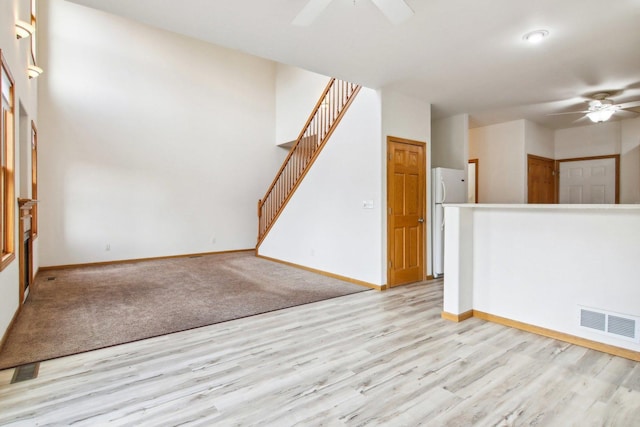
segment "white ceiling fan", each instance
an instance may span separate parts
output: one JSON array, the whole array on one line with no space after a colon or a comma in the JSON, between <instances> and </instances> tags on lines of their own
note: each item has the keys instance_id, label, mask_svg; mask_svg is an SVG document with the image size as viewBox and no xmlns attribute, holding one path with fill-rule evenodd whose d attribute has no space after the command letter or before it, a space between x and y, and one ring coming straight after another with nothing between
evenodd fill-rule
<instances>
[{"instance_id":1,"label":"white ceiling fan","mask_svg":"<svg viewBox=\"0 0 640 427\"><path fill-rule=\"evenodd\" d=\"M608 93L603 92L601 93L597 93L591 96L591 100L587 102L589 106L587 110L559 113L552 114L552 115L575 114L583 114L595 123L604 122L610 119L615 113L640 106L640 101L636 101L620 104L616 104L608 97L612 96ZM634 112L629 112L634 114Z\"/></svg>"},{"instance_id":2,"label":"white ceiling fan","mask_svg":"<svg viewBox=\"0 0 640 427\"><path fill-rule=\"evenodd\" d=\"M404 0L371 0L392 24L399 24L410 18L414 13L412 9L408 6ZM293 20L291 24L298 26L307 26L313 23L316 19L333 0L310 0Z\"/></svg>"}]
</instances>

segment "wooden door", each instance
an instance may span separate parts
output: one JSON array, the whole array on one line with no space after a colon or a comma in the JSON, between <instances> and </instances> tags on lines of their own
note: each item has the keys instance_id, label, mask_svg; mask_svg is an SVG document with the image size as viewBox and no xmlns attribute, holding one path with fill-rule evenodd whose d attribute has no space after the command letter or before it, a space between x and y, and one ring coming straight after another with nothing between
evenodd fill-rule
<instances>
[{"instance_id":1,"label":"wooden door","mask_svg":"<svg viewBox=\"0 0 640 427\"><path fill-rule=\"evenodd\" d=\"M425 268L425 193L425 143L389 137L387 144L388 154L387 181L388 221L388 286L395 286L424 280Z\"/></svg>"},{"instance_id":2,"label":"wooden door","mask_svg":"<svg viewBox=\"0 0 640 427\"><path fill-rule=\"evenodd\" d=\"M556 203L556 185L555 180L556 176L555 169L555 160L531 155L527 156L528 163L527 168L528 172L528 203L547 204L552 204Z\"/></svg>"},{"instance_id":3,"label":"wooden door","mask_svg":"<svg viewBox=\"0 0 640 427\"><path fill-rule=\"evenodd\" d=\"M619 155L579 159L565 159L559 161L559 203L574 204L610 204L619 203Z\"/></svg>"}]
</instances>

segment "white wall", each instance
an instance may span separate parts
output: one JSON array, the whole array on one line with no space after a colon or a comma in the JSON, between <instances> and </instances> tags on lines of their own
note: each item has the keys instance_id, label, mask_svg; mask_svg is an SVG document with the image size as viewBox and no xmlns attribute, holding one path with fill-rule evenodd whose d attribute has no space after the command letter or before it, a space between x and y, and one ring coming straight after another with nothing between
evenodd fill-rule
<instances>
[{"instance_id":1,"label":"white wall","mask_svg":"<svg viewBox=\"0 0 640 427\"><path fill-rule=\"evenodd\" d=\"M387 212L386 208L387 186L387 156L386 145L388 136L397 137L426 143L426 172L425 176L426 182L425 189L429 189L431 184L430 179L432 163L431 154L431 104L388 89L383 89L381 93L382 105L382 140L383 148L381 152L382 164L381 184L383 189L383 198L385 205L383 209L381 226L383 233L380 261L382 265L387 265ZM426 270L428 275L432 275L432 240L431 229L432 225L430 212L426 212L426 224L425 228L426 244ZM426 190L426 207L431 206L431 192ZM383 271L383 280L386 284L387 276L386 267Z\"/></svg>"},{"instance_id":2,"label":"white wall","mask_svg":"<svg viewBox=\"0 0 640 427\"><path fill-rule=\"evenodd\" d=\"M525 125L524 129L525 133L525 153L528 154L554 159L554 131L550 129L537 124L528 120L525 120Z\"/></svg>"},{"instance_id":3,"label":"white wall","mask_svg":"<svg viewBox=\"0 0 640 427\"><path fill-rule=\"evenodd\" d=\"M27 65L30 54L30 38L17 40L15 34L15 23L18 18L25 21L30 21L30 4L28 0L10 0L0 2L0 49L14 80L14 109L15 149L16 153L15 162L15 191L16 197L20 195L21 177L30 176L31 161L29 152L27 159L21 159L20 140L30 141L30 123L32 119L38 124L37 113L37 79L29 80L26 74ZM18 250L21 240L18 235L19 217L16 201L14 208L15 222L14 234L16 253L15 260L0 273L0 339L3 337L19 305L19 267ZM36 239L34 245L36 252L34 256L34 272L39 268L39 260L36 253L41 239ZM22 123L28 124L27 129L28 135L23 134L25 126L20 125L20 112L21 106L25 113L22 118ZM30 183L26 194L30 196ZM21 170L21 164L29 170Z\"/></svg>"},{"instance_id":4,"label":"white wall","mask_svg":"<svg viewBox=\"0 0 640 427\"><path fill-rule=\"evenodd\" d=\"M40 127L41 260L43 265L60 265L250 248L255 245L257 230L256 205L279 166L280 154L274 144L275 126L275 63L160 30L62 0L52 0L41 3L43 79L40 83Z\"/></svg>"},{"instance_id":5,"label":"white wall","mask_svg":"<svg viewBox=\"0 0 640 427\"><path fill-rule=\"evenodd\" d=\"M556 130L554 135L555 153L555 158L560 159L584 157L617 154L620 152L620 121L607 122L572 128Z\"/></svg>"},{"instance_id":6,"label":"white wall","mask_svg":"<svg viewBox=\"0 0 640 427\"><path fill-rule=\"evenodd\" d=\"M295 67L277 63L276 70L276 133L275 140L276 144L282 144L296 140L313 109L330 79L329 77L314 73Z\"/></svg>"},{"instance_id":7,"label":"white wall","mask_svg":"<svg viewBox=\"0 0 640 427\"><path fill-rule=\"evenodd\" d=\"M381 212L383 208L381 181L381 111L379 94L374 90L362 88L332 136L296 191L260 247L259 254L377 285L383 285L382 266L379 257L381 250ZM363 200L373 200L374 209L363 209Z\"/></svg>"},{"instance_id":8,"label":"white wall","mask_svg":"<svg viewBox=\"0 0 640 427\"><path fill-rule=\"evenodd\" d=\"M522 185L526 179L525 130L525 120L518 120L489 126L471 129L469 133L469 158L477 158L479 162L479 203L526 203L526 185Z\"/></svg>"},{"instance_id":9,"label":"white wall","mask_svg":"<svg viewBox=\"0 0 640 427\"><path fill-rule=\"evenodd\" d=\"M620 199L621 203L637 204L640 203L640 118L621 121L621 178Z\"/></svg>"},{"instance_id":10,"label":"white wall","mask_svg":"<svg viewBox=\"0 0 640 427\"><path fill-rule=\"evenodd\" d=\"M467 170L469 157L468 152L469 148L469 117L467 113L458 115L434 121L432 124L432 138L431 147L432 167L440 167Z\"/></svg>"}]
</instances>

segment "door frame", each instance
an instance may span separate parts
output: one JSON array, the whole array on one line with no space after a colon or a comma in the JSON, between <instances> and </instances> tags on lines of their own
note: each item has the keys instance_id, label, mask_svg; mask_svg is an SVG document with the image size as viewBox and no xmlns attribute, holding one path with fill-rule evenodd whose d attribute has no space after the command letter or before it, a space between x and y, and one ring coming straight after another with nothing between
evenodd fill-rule
<instances>
[{"instance_id":1,"label":"door frame","mask_svg":"<svg viewBox=\"0 0 640 427\"><path fill-rule=\"evenodd\" d=\"M387 253L386 260L387 282L387 287L401 286L410 283L405 283L399 284L393 283L390 265L391 263L393 251L393 232L389 212L391 203L390 196L391 192L389 191L391 182L392 181L390 164L391 146L394 144L401 144L419 146L423 148L422 166L424 171L424 187L421 210L422 216L425 220L422 224L422 231L420 240L420 244L422 252L422 265L421 280L426 280L427 268L426 269L427 253L427 237L429 220L426 209L429 180L427 170L427 143L393 136L387 136L386 153L385 152L386 164L386 211L385 209L387 232L387 243L386 247Z\"/></svg>"},{"instance_id":2,"label":"door frame","mask_svg":"<svg viewBox=\"0 0 640 427\"><path fill-rule=\"evenodd\" d=\"M479 196L478 198L479 190L479 161L479 158L469 159L467 164L474 164L475 166L475 172L474 176L475 182L475 204L479 204Z\"/></svg>"},{"instance_id":3,"label":"door frame","mask_svg":"<svg viewBox=\"0 0 640 427\"><path fill-rule=\"evenodd\" d=\"M609 159L613 158L615 161L615 204L620 204L620 154L611 154L613 155L589 156L590 157L572 158L560 159L556 160L556 170L558 171L556 181L556 203L558 203L560 182L560 176L559 171L561 162L566 162L583 161L594 160Z\"/></svg>"}]
</instances>

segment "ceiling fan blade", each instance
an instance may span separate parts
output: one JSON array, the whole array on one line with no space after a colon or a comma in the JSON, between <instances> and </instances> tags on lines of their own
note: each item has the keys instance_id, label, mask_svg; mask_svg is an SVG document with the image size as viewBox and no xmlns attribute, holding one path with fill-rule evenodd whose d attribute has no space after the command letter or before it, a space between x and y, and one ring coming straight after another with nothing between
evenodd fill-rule
<instances>
[{"instance_id":1,"label":"ceiling fan blade","mask_svg":"<svg viewBox=\"0 0 640 427\"><path fill-rule=\"evenodd\" d=\"M308 2L293 20L291 24L298 26L307 26L311 24L324 10L329 4L333 0L309 0Z\"/></svg>"},{"instance_id":2,"label":"ceiling fan blade","mask_svg":"<svg viewBox=\"0 0 640 427\"><path fill-rule=\"evenodd\" d=\"M634 102L629 102L621 104L619 104L619 106L621 109L625 109L630 108L640 107L640 101L632 101Z\"/></svg>"},{"instance_id":3,"label":"ceiling fan blade","mask_svg":"<svg viewBox=\"0 0 640 427\"><path fill-rule=\"evenodd\" d=\"M623 110L621 109L616 111L616 113L620 116L628 118L632 118L635 117L639 115L640 114L636 112L631 110Z\"/></svg>"},{"instance_id":4,"label":"ceiling fan blade","mask_svg":"<svg viewBox=\"0 0 640 427\"><path fill-rule=\"evenodd\" d=\"M575 111L569 112L555 113L545 114L548 116L560 115L573 114L585 114L591 112L587 110L583 111Z\"/></svg>"},{"instance_id":5,"label":"ceiling fan blade","mask_svg":"<svg viewBox=\"0 0 640 427\"><path fill-rule=\"evenodd\" d=\"M405 21L414 15L414 11L408 6L404 0L371 0L376 5L392 24L399 24Z\"/></svg>"}]
</instances>

